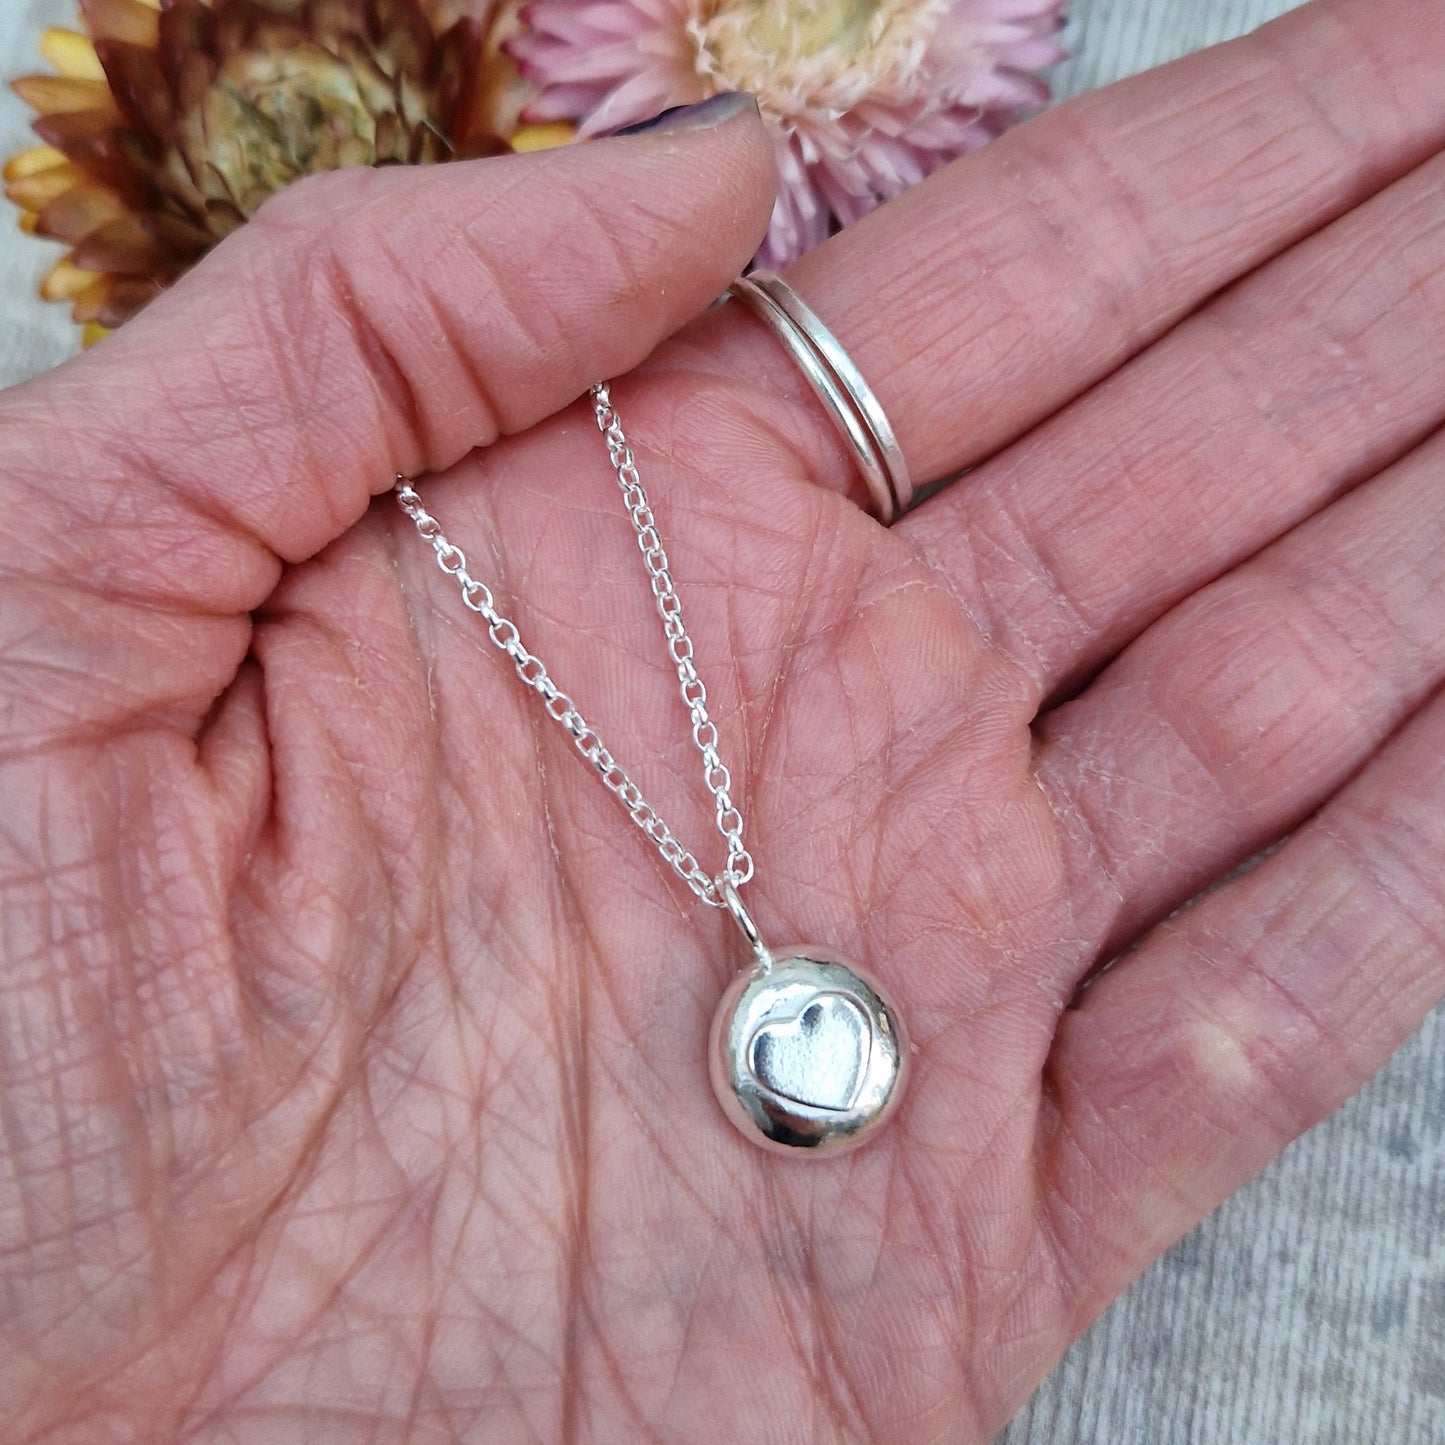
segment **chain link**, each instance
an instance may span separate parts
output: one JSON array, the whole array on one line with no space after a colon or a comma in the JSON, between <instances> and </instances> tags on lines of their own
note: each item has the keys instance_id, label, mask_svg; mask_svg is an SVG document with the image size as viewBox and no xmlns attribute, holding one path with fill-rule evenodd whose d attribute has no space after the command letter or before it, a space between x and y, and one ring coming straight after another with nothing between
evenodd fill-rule
<instances>
[{"instance_id":1,"label":"chain link","mask_svg":"<svg viewBox=\"0 0 1445 1445\"><path fill-rule=\"evenodd\" d=\"M556 686L541 660L527 650L514 623L497 611L492 591L468 572L466 554L445 536L437 519L427 511L412 483L398 474L395 487L398 504L433 550L439 569L458 580L464 604L483 619L491 642L512 660L519 679L541 697L547 714L569 734L577 750L691 891L711 907L727 907L720 884L725 880L737 888L754 876L754 862L743 841L743 818L730 796L731 777L718 752L718 732L708 713L706 689L695 668L693 643L684 625L681 602L671 578L668 559L631 450L605 384L597 383L591 388L595 412L639 546L692 727L692 738L702 757L705 783L715 803L715 823L728 851L726 865L716 879L703 870L693 852L684 847L563 691Z\"/></svg>"}]
</instances>

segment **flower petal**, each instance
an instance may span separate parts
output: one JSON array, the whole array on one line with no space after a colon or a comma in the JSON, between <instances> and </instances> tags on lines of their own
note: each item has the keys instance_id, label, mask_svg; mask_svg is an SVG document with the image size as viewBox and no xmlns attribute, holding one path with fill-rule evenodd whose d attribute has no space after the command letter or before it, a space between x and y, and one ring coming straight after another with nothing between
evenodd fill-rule
<instances>
[{"instance_id":1,"label":"flower petal","mask_svg":"<svg viewBox=\"0 0 1445 1445\"><path fill-rule=\"evenodd\" d=\"M111 40L155 48L159 38L159 7L142 0L80 0L80 9L90 35L97 40Z\"/></svg>"},{"instance_id":2,"label":"flower petal","mask_svg":"<svg viewBox=\"0 0 1445 1445\"><path fill-rule=\"evenodd\" d=\"M697 76L673 77L658 66L643 71L614 89L593 111L581 128L583 135L605 133L651 117L674 105L686 104L706 98L709 92L703 78Z\"/></svg>"},{"instance_id":3,"label":"flower petal","mask_svg":"<svg viewBox=\"0 0 1445 1445\"><path fill-rule=\"evenodd\" d=\"M523 153L554 148L570 143L576 138L576 127L563 121L544 124L521 125L510 138L511 148L518 153Z\"/></svg>"},{"instance_id":4,"label":"flower petal","mask_svg":"<svg viewBox=\"0 0 1445 1445\"><path fill-rule=\"evenodd\" d=\"M63 258L54 265L41 282L40 293L43 299L55 301L73 301L99 278L100 273L83 269L77 266L68 258Z\"/></svg>"},{"instance_id":5,"label":"flower petal","mask_svg":"<svg viewBox=\"0 0 1445 1445\"><path fill-rule=\"evenodd\" d=\"M22 151L11 157L0 173L6 181L12 181L38 172L67 164L67 158L62 151L47 145L40 145Z\"/></svg>"},{"instance_id":6,"label":"flower petal","mask_svg":"<svg viewBox=\"0 0 1445 1445\"><path fill-rule=\"evenodd\" d=\"M61 76L41 75L20 77L11 83L16 93L41 116L88 111L109 111L120 118L109 89L104 80L80 79Z\"/></svg>"},{"instance_id":7,"label":"flower petal","mask_svg":"<svg viewBox=\"0 0 1445 1445\"><path fill-rule=\"evenodd\" d=\"M98 43L97 50L113 94L133 126L155 143L163 146L173 131L174 108L159 57L154 49L122 41L103 41Z\"/></svg>"},{"instance_id":8,"label":"flower petal","mask_svg":"<svg viewBox=\"0 0 1445 1445\"><path fill-rule=\"evenodd\" d=\"M69 29L51 28L43 31L38 47L42 56L52 65L60 76L75 79L104 81L105 77L91 37Z\"/></svg>"},{"instance_id":9,"label":"flower petal","mask_svg":"<svg viewBox=\"0 0 1445 1445\"><path fill-rule=\"evenodd\" d=\"M126 208L123 201L108 188L88 180L71 188L50 202L38 215L37 233L75 245L104 224L125 214Z\"/></svg>"},{"instance_id":10,"label":"flower petal","mask_svg":"<svg viewBox=\"0 0 1445 1445\"><path fill-rule=\"evenodd\" d=\"M113 278L105 275L77 296L72 313L74 320L81 325L94 323L114 329L152 300L158 289L148 283L132 278Z\"/></svg>"},{"instance_id":11,"label":"flower petal","mask_svg":"<svg viewBox=\"0 0 1445 1445\"><path fill-rule=\"evenodd\" d=\"M78 111L38 118L31 127L43 140L91 173L108 177L108 172L118 166L118 119L113 111Z\"/></svg>"},{"instance_id":12,"label":"flower petal","mask_svg":"<svg viewBox=\"0 0 1445 1445\"><path fill-rule=\"evenodd\" d=\"M11 177L7 166L5 193L10 200L25 210L40 213L53 202L75 187L87 181L86 173L70 161Z\"/></svg>"},{"instance_id":13,"label":"flower petal","mask_svg":"<svg viewBox=\"0 0 1445 1445\"><path fill-rule=\"evenodd\" d=\"M90 270L137 277L161 275L174 268L175 256L165 244L148 231L134 214L124 214L98 227L74 245L72 256L77 266Z\"/></svg>"},{"instance_id":14,"label":"flower petal","mask_svg":"<svg viewBox=\"0 0 1445 1445\"><path fill-rule=\"evenodd\" d=\"M597 87L583 85L557 84L549 87L524 107L521 118L528 124L573 120L587 111L597 100Z\"/></svg>"}]
</instances>

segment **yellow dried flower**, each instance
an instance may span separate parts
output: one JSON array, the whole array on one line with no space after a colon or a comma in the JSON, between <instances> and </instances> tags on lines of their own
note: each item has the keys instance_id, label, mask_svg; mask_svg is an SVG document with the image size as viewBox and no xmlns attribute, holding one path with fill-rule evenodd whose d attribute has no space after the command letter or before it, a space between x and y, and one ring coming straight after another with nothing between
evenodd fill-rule
<instances>
[{"instance_id":1,"label":"yellow dried flower","mask_svg":"<svg viewBox=\"0 0 1445 1445\"><path fill-rule=\"evenodd\" d=\"M466 15L439 29L428 15L455 17L456 0L79 0L85 31L47 30L39 47L55 73L23 77L13 87L38 114L33 126L43 144L15 155L2 170L6 194L21 208L23 229L65 243L69 250L44 279L42 296L69 303L89 340L120 324L250 216L269 195L303 174L353 165L433 162L506 150L520 104L516 74L477 18ZM534 148L535 136L517 135L518 148ZM497 119L509 110L512 118L506 133Z\"/></svg>"}]
</instances>

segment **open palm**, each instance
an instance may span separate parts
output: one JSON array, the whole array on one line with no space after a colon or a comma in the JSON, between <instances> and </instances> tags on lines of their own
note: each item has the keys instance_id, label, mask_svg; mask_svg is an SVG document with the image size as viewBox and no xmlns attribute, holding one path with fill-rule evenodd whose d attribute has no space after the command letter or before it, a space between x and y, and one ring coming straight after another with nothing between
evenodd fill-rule
<instances>
[{"instance_id":1,"label":"open palm","mask_svg":"<svg viewBox=\"0 0 1445 1445\"><path fill-rule=\"evenodd\" d=\"M770 205L768 147L755 121L428 172L330 176L283 196L179 288L87 359L4 397L4 975L0 990L0 1396L13 1403L6 1438L63 1441L984 1441L1100 1308L1163 1248L1377 1067L1440 993L1445 633L1442 364L1445 20L1425 0L1321 0L1256 37L1060 109L942 174L807 258L791 275L874 380L918 477L975 470L887 532L858 509L844 455L768 335L734 306L706 314L654 352L748 257ZM517 680L392 503L367 497L408 472L509 616L705 867L722 853L633 539L582 388L652 356L613 391L656 506L760 872L747 899L770 940L832 945L874 972L906 1018L917 1050L905 1108L869 1148L831 1162L765 1156L727 1128L706 1084L706 1024L743 951L728 922L682 889ZM1159 921L1284 834L1285 847L1164 923Z\"/></svg>"}]
</instances>

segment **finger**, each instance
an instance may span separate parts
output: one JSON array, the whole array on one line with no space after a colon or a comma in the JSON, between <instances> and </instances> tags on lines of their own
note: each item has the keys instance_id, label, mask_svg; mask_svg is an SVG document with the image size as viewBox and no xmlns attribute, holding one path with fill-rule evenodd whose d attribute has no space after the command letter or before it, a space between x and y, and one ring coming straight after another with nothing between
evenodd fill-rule
<instances>
[{"instance_id":1,"label":"finger","mask_svg":"<svg viewBox=\"0 0 1445 1445\"><path fill-rule=\"evenodd\" d=\"M1445 62L1445 10L1416 0L1320 0L1240 40L1067 103L947 168L803 258L787 275L843 343L878 394L917 481L934 480L990 455L1138 352L1216 291L1371 195L1445 145L1439 74ZM719 326L721 357L689 353L687 363L760 379L785 412L802 457L819 479L858 491L847 454L789 362L755 321L738 313Z\"/></svg>"},{"instance_id":2,"label":"finger","mask_svg":"<svg viewBox=\"0 0 1445 1445\"><path fill-rule=\"evenodd\" d=\"M1039 1161L1051 1189L1048 1263L1082 1319L1091 1316L1164 1247L1199 1220L1299 1134L1339 1105L1379 1068L1445 991L1445 699L1437 697L1345 792L1270 859L1168 923L1094 984L1063 1018L1048 1069Z\"/></svg>"},{"instance_id":3,"label":"finger","mask_svg":"<svg viewBox=\"0 0 1445 1445\"><path fill-rule=\"evenodd\" d=\"M243 616L271 591L281 563L309 557L351 525L393 475L443 467L504 431L517 431L568 403L596 377L624 371L714 296L750 255L766 225L774 187L770 144L747 98L725 97L710 114L715 123L681 133L653 133L552 152L419 170L351 171L320 177L283 193L176 288L89 356L6 396L0 406L4 515L11 519L3 568L13 579L9 672L45 665L46 722L79 725L152 707L194 717L234 672L247 640Z\"/></svg>"},{"instance_id":4,"label":"finger","mask_svg":"<svg viewBox=\"0 0 1445 1445\"><path fill-rule=\"evenodd\" d=\"M1040 729L1037 774L1068 836L1078 935L1106 958L1148 923L1299 823L1340 787L1445 678L1445 445L1443 434L1386 474L1314 517L1264 553L1182 604L1148 632L1078 698L1049 714Z\"/></svg>"},{"instance_id":5,"label":"finger","mask_svg":"<svg viewBox=\"0 0 1445 1445\"><path fill-rule=\"evenodd\" d=\"M1022 662L1044 697L1093 672L1171 605L1406 451L1445 419L1438 379L1445 308L1445 160L1438 157L1226 293L1076 404L908 521L909 531L950 575L965 579L993 641Z\"/></svg>"}]
</instances>

